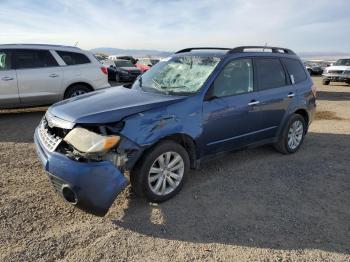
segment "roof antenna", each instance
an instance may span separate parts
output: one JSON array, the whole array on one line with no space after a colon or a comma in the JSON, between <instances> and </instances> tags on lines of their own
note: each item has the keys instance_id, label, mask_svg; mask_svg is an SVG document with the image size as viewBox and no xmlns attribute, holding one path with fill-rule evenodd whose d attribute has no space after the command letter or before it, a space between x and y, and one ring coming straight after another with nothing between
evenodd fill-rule
<instances>
[{"instance_id":1,"label":"roof antenna","mask_svg":"<svg viewBox=\"0 0 350 262\"><path fill-rule=\"evenodd\" d=\"M263 49L263 51L264 53L267 46L267 43L265 43L265 45Z\"/></svg>"}]
</instances>

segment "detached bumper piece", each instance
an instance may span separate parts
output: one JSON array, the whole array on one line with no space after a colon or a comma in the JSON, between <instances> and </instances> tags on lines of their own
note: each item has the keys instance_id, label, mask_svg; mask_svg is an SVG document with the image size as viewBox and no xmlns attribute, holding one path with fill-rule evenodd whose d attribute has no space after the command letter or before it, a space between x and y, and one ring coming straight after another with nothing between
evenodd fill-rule
<instances>
[{"instance_id":1,"label":"detached bumper piece","mask_svg":"<svg viewBox=\"0 0 350 262\"><path fill-rule=\"evenodd\" d=\"M85 211L100 216L104 216L108 211L118 194L127 186L128 182L122 173L109 161L93 162L80 162L72 160L60 153L47 151L39 139L39 130L37 129L35 133L34 138L37 153L49 177L54 189L68 202Z\"/></svg>"}]
</instances>

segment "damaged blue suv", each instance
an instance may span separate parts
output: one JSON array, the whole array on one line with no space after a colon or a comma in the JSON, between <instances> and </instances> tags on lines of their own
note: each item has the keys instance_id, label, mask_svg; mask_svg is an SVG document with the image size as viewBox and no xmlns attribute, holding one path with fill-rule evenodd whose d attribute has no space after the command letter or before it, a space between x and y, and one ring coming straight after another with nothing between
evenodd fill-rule
<instances>
[{"instance_id":1,"label":"damaged blue suv","mask_svg":"<svg viewBox=\"0 0 350 262\"><path fill-rule=\"evenodd\" d=\"M129 174L132 187L137 195L145 196L149 201L156 202L164 201L172 197L180 191L190 168L198 168L201 161L216 154L266 144L273 144L277 150L285 154L294 153L300 148L314 115L316 96L316 90L305 68L294 52L286 48L250 46L244 46L231 49L221 48L190 48L182 50L163 60L137 79L131 89L117 87L86 94L57 103L50 107L35 132L34 136L37 152L50 179L54 188L64 199L82 209L97 215L104 215L120 192L128 185L128 179L124 176Z\"/></svg>"}]
</instances>

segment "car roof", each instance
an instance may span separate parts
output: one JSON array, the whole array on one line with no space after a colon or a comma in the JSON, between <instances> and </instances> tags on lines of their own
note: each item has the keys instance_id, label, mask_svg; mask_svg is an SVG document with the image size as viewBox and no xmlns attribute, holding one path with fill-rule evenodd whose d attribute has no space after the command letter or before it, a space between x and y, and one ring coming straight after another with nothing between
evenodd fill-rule
<instances>
[{"instance_id":1,"label":"car roof","mask_svg":"<svg viewBox=\"0 0 350 262\"><path fill-rule=\"evenodd\" d=\"M79 48L74 46L57 45L41 44L2 44L4 45L0 45L0 48L5 49L41 49L48 50L52 49L66 51L81 51L83 50Z\"/></svg>"}]
</instances>

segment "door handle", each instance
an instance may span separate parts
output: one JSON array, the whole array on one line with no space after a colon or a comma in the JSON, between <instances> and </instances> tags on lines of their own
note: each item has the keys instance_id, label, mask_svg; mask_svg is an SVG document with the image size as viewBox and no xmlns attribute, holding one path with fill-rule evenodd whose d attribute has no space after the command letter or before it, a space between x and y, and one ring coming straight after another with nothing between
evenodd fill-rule
<instances>
[{"instance_id":1,"label":"door handle","mask_svg":"<svg viewBox=\"0 0 350 262\"><path fill-rule=\"evenodd\" d=\"M251 106L257 105L261 103L258 101L252 100L254 101L249 102L248 105Z\"/></svg>"},{"instance_id":2,"label":"door handle","mask_svg":"<svg viewBox=\"0 0 350 262\"><path fill-rule=\"evenodd\" d=\"M10 81L15 79L11 77L6 77L8 76L1 78L1 80L6 81Z\"/></svg>"},{"instance_id":3,"label":"door handle","mask_svg":"<svg viewBox=\"0 0 350 262\"><path fill-rule=\"evenodd\" d=\"M286 96L289 98L293 98L295 95L295 93L291 93L293 92L290 93Z\"/></svg>"},{"instance_id":4,"label":"door handle","mask_svg":"<svg viewBox=\"0 0 350 262\"><path fill-rule=\"evenodd\" d=\"M56 74L50 74L49 77L54 78L58 77L60 75Z\"/></svg>"}]
</instances>

